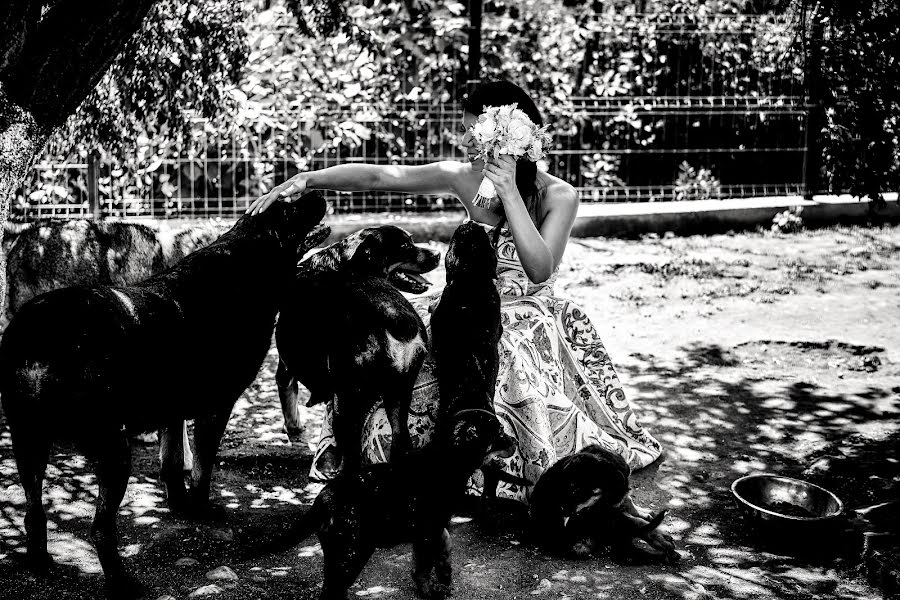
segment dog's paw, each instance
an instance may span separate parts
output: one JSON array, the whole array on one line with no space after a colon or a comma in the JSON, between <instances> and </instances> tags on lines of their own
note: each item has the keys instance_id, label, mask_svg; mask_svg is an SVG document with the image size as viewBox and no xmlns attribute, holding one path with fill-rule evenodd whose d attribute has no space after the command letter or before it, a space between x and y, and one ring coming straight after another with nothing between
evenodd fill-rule
<instances>
[{"instance_id":1,"label":"dog's paw","mask_svg":"<svg viewBox=\"0 0 900 600\"><path fill-rule=\"evenodd\" d=\"M581 541L574 544L571 548L571 553L574 558L579 559L586 559L591 557L593 553L593 547L589 542L585 541Z\"/></svg>"},{"instance_id":2,"label":"dog's paw","mask_svg":"<svg viewBox=\"0 0 900 600\"><path fill-rule=\"evenodd\" d=\"M285 433L292 445L297 445L304 446L304 429L300 427L296 427L284 425L283 430L284 434Z\"/></svg>"},{"instance_id":3,"label":"dog's paw","mask_svg":"<svg viewBox=\"0 0 900 600\"><path fill-rule=\"evenodd\" d=\"M430 578L426 579L417 580L417 592L419 597L429 600L441 600L452 595L452 589L450 585L438 582Z\"/></svg>"},{"instance_id":4,"label":"dog's paw","mask_svg":"<svg viewBox=\"0 0 900 600\"><path fill-rule=\"evenodd\" d=\"M181 517L190 518L191 504L190 499L183 486L180 490L177 487L173 488L167 488L167 494L166 503L170 512L174 515Z\"/></svg>"},{"instance_id":5,"label":"dog's paw","mask_svg":"<svg viewBox=\"0 0 900 600\"><path fill-rule=\"evenodd\" d=\"M672 537L664 533L658 531L654 531L646 535L644 539L653 548L663 553L667 562L671 563L678 562L681 556L677 550L676 545Z\"/></svg>"},{"instance_id":6,"label":"dog's paw","mask_svg":"<svg viewBox=\"0 0 900 600\"><path fill-rule=\"evenodd\" d=\"M146 591L143 585L137 579L130 575L120 575L113 578L107 577L107 581L106 585L108 596L111 600L138 600L146 597Z\"/></svg>"},{"instance_id":7,"label":"dog's paw","mask_svg":"<svg viewBox=\"0 0 900 600\"><path fill-rule=\"evenodd\" d=\"M46 576L54 565L54 561L46 550L45 548L39 551L29 551L25 557L25 566L31 573L37 576Z\"/></svg>"}]
</instances>

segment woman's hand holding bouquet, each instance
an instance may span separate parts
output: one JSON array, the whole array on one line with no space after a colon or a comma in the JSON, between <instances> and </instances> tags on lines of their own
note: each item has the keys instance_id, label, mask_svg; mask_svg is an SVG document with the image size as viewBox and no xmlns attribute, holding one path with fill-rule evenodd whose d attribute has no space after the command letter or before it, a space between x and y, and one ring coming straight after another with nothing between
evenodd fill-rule
<instances>
[{"instance_id":1,"label":"woman's hand holding bouquet","mask_svg":"<svg viewBox=\"0 0 900 600\"><path fill-rule=\"evenodd\" d=\"M472 127L471 132L478 153L476 157L485 161L485 177L480 186L474 202L476 206L484 208L490 207L499 190L502 197L512 189L508 186L515 187L515 174L514 161L523 158L535 162L544 158L551 142L548 126L539 127L529 119L527 115L514 104L495 107L487 107ZM512 169L507 163L513 161Z\"/></svg>"}]
</instances>

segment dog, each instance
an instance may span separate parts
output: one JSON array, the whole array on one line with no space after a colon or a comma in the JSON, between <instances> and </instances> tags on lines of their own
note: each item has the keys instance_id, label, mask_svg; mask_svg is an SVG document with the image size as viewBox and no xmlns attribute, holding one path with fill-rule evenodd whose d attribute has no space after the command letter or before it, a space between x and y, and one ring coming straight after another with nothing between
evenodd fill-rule
<instances>
[{"instance_id":1,"label":"dog","mask_svg":"<svg viewBox=\"0 0 900 600\"><path fill-rule=\"evenodd\" d=\"M496 285L497 256L488 236L481 226L473 222L466 222L457 228L452 237L445 259L446 285L431 317L432 353L434 358L442 409L450 413L469 408L480 408L493 412L493 401L499 366L499 345L502 330L500 312L500 297Z\"/></svg>"},{"instance_id":2,"label":"dog","mask_svg":"<svg viewBox=\"0 0 900 600\"><path fill-rule=\"evenodd\" d=\"M470 221L459 226L452 236L445 259L446 285L431 317L432 354L434 358L442 409L450 413L471 408L478 408L494 413L493 401L499 366L499 346L502 330L500 311L500 297L497 288L497 258L495 249L487 233L481 225ZM487 461L481 468L484 476L483 497L494 498L499 481L530 486L531 481L504 472L502 460ZM438 422L445 420L439 415Z\"/></svg>"},{"instance_id":3,"label":"dog","mask_svg":"<svg viewBox=\"0 0 900 600\"><path fill-rule=\"evenodd\" d=\"M235 401L255 377L270 347L279 300L292 279L305 237L324 216L325 202L320 194L309 194L295 204L282 203L261 215L244 217L212 244L193 253L170 269L131 287L72 287L49 292L32 299L15 314L0 342L0 390L20 479L26 493L26 545L28 561L38 570L48 565L46 518L42 503L42 481L53 441L70 440L94 463L99 492L91 533L111 597L129 598L140 594L140 584L126 572L117 550L116 513L124 495L131 469L129 435L159 429L161 434L161 475L171 508L201 514L209 510L210 479L217 449ZM194 419L194 462L189 493L185 490L182 469L182 432L184 419ZM243 311L238 319L233 312L236 306Z\"/></svg>"},{"instance_id":4,"label":"dog","mask_svg":"<svg viewBox=\"0 0 900 600\"><path fill-rule=\"evenodd\" d=\"M360 439L365 415L377 401L383 402L392 426L391 457L406 452L410 444L407 422L409 405L415 380L427 354L428 335L422 320L401 292L422 293L429 283L420 275L437 267L439 254L416 246L408 233L395 226L381 226L358 231L316 253L298 265L295 284L282 304L276 334L276 343L280 358L276 379L289 436L299 437L301 431L297 409L297 380L310 391L309 406L334 400L333 429L337 448L342 456L342 468L357 469L361 463Z\"/></svg>"},{"instance_id":5,"label":"dog","mask_svg":"<svg viewBox=\"0 0 900 600\"><path fill-rule=\"evenodd\" d=\"M530 514L533 534L539 544L554 553L584 558L606 547L611 547L615 555L630 562L645 561L650 562L661 558L676 560L677 554L672 538L655 530L666 516L664 511L654 516L635 505L630 495L630 468L621 456L599 445L595 444L567 457L562 458L544 472L535 485L530 501Z\"/></svg>"},{"instance_id":6,"label":"dog","mask_svg":"<svg viewBox=\"0 0 900 600\"><path fill-rule=\"evenodd\" d=\"M125 286L134 284L171 267L191 252L210 244L226 230L222 224L213 222L188 225L178 229L161 231L141 224L134 223L81 220L70 220L31 225L25 224L8 224L5 241L12 239L7 251L7 316L10 317L31 298L50 290L79 285L102 285Z\"/></svg>"},{"instance_id":7,"label":"dog","mask_svg":"<svg viewBox=\"0 0 900 600\"><path fill-rule=\"evenodd\" d=\"M323 551L324 581L320 599L325 600L344 599L376 548L386 548L412 541L414 561L413 576L419 595L424 598L443 598L450 594L452 583L450 538L447 528L455 502L463 493L469 476L481 465L495 456L510 456L515 448L515 441L505 435L494 413L481 409L465 409L449 416L443 426L447 434L422 448L383 463L368 466L357 472L342 471L321 490L310 510L294 522L286 533L264 546L254 544L258 551L271 552L292 547L316 531Z\"/></svg>"}]
</instances>

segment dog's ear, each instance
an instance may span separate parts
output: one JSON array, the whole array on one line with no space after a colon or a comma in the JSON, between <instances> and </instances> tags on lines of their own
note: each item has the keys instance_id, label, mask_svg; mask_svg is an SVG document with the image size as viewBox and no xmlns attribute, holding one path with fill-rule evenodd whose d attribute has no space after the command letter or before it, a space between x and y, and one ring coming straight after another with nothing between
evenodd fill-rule
<instances>
[{"instance_id":1,"label":"dog's ear","mask_svg":"<svg viewBox=\"0 0 900 600\"><path fill-rule=\"evenodd\" d=\"M449 284L455 279L459 263L459 259L457 245L452 239L445 256L445 262L446 282Z\"/></svg>"},{"instance_id":2,"label":"dog's ear","mask_svg":"<svg viewBox=\"0 0 900 600\"><path fill-rule=\"evenodd\" d=\"M364 228L348 236L342 252L342 261L353 270L360 272L375 272L382 266L379 251L383 244L381 234L378 228Z\"/></svg>"}]
</instances>

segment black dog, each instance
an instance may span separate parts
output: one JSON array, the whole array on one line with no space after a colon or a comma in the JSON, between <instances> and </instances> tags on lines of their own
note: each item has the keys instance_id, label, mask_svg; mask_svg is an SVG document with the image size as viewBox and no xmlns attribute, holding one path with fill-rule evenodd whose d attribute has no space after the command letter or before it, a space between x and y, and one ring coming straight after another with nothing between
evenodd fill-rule
<instances>
[{"instance_id":1,"label":"black dog","mask_svg":"<svg viewBox=\"0 0 900 600\"><path fill-rule=\"evenodd\" d=\"M407 424L409 405L415 380L427 354L427 331L420 317L400 292L421 293L429 284L419 275L435 268L440 257L436 252L417 247L408 233L394 225L362 229L313 255L298 265L295 285L282 304L276 335L280 361L276 377L287 428L295 436L299 433L296 378L310 391L310 405L334 400L333 429L337 448L343 456L343 467L354 469L361 465L360 439L366 412L380 400L385 407L392 427L392 457L406 452L410 445Z\"/></svg>"},{"instance_id":2,"label":"black dog","mask_svg":"<svg viewBox=\"0 0 900 600\"><path fill-rule=\"evenodd\" d=\"M131 467L129 435L160 428L162 441L162 475L171 508L208 508L210 479L217 448L235 401L255 377L270 347L279 300L293 276L298 254L308 233L324 216L325 204L320 194L310 194L297 203L278 205L260 216L244 216L214 243L186 257L176 267L130 287L74 287L48 292L26 303L15 315L0 342L0 391L20 477L26 496L27 559L38 568L48 565L46 518L42 503L42 483L52 442L71 439L94 463L100 493L91 532L111 594L116 598L136 595L140 587L126 572L117 550L116 512L125 493ZM182 421L194 418L195 455L190 496L186 493L182 471Z\"/></svg>"},{"instance_id":3,"label":"black dog","mask_svg":"<svg viewBox=\"0 0 900 600\"><path fill-rule=\"evenodd\" d=\"M500 299L496 284L497 257L488 235L481 226L473 222L467 222L458 227L451 240L445 260L446 272L446 285L431 318L432 348L441 399L441 409L449 414L468 408L480 408L493 412L493 401L499 366L499 344L502 330L500 312Z\"/></svg>"},{"instance_id":4,"label":"black dog","mask_svg":"<svg viewBox=\"0 0 900 600\"><path fill-rule=\"evenodd\" d=\"M424 448L396 458L389 463L370 465L355 473L343 471L322 489L310 510L294 523L288 532L263 550L270 551L295 545L316 530L324 555L324 583L321 595L322 600L343 599L377 547L385 548L412 541L414 557L413 575L419 595L426 598L441 598L449 595L452 579L449 535L447 527L455 502L464 491L469 475L495 455L510 456L514 449L514 442L504 434L494 414L480 409L468 409L450 416L444 427L447 435Z\"/></svg>"},{"instance_id":5,"label":"black dog","mask_svg":"<svg viewBox=\"0 0 900 600\"><path fill-rule=\"evenodd\" d=\"M459 226L452 237L445 260L446 274L446 285L431 318L432 349L441 400L440 405L445 415L438 415L438 422L445 421L446 415L466 409L476 408L494 412L493 402L499 366L499 346L502 329L500 311L500 297L496 286L497 272L497 258L495 248L483 227L473 222L466 222ZM500 480L521 485L532 485L529 481L503 472L502 463L499 459L485 464L481 467L484 477L484 495L489 498L495 495Z\"/></svg>"},{"instance_id":6,"label":"black dog","mask_svg":"<svg viewBox=\"0 0 900 600\"><path fill-rule=\"evenodd\" d=\"M533 532L538 542L552 552L584 557L610 546L616 556L631 561L651 561L662 557L677 558L670 536L655 531L665 516L664 512L653 516L635 506L630 496L630 468L621 456L598 445L591 445L579 452L561 459L544 472L536 484L530 500L530 509Z\"/></svg>"}]
</instances>

